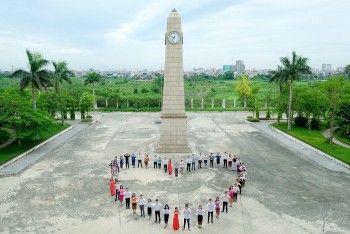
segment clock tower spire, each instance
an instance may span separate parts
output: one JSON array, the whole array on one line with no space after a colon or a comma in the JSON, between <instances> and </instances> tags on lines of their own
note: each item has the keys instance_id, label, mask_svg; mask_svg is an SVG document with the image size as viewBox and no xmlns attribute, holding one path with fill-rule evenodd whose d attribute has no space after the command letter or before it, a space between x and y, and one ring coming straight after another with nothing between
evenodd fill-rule
<instances>
[{"instance_id":1,"label":"clock tower spire","mask_svg":"<svg viewBox=\"0 0 350 234\"><path fill-rule=\"evenodd\" d=\"M164 82L161 118L160 137L159 145L157 151L159 153L185 153L192 152L188 145L187 134L187 117L185 111L184 84L183 69L183 36L181 26L181 18L177 11L174 8L167 19L167 28L165 36L166 51L165 56Z\"/></svg>"}]
</instances>

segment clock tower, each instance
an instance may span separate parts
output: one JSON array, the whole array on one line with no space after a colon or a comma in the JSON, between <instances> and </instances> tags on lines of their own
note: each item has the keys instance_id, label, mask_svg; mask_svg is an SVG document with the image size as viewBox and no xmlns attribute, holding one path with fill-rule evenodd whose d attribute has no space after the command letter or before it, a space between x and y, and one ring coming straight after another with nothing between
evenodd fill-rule
<instances>
[{"instance_id":1,"label":"clock tower","mask_svg":"<svg viewBox=\"0 0 350 234\"><path fill-rule=\"evenodd\" d=\"M166 48L165 57L164 80L163 97L161 117L160 135L160 139L157 151L159 153L188 153L192 151L188 145L187 134L187 117L185 111L184 84L183 69L183 36L181 28L181 19L177 11L174 8L173 10L167 19L167 28L165 36L165 42Z\"/></svg>"}]
</instances>

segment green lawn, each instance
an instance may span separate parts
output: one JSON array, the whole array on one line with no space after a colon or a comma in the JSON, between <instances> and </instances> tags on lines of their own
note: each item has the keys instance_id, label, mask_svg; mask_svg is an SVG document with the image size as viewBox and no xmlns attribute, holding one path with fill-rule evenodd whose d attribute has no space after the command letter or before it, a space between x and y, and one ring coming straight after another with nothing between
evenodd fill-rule
<instances>
[{"instance_id":1,"label":"green lawn","mask_svg":"<svg viewBox=\"0 0 350 234\"><path fill-rule=\"evenodd\" d=\"M334 133L335 137L339 140L345 143L350 145L350 139L344 137L340 135L340 132L338 128Z\"/></svg>"},{"instance_id":2,"label":"green lawn","mask_svg":"<svg viewBox=\"0 0 350 234\"><path fill-rule=\"evenodd\" d=\"M335 144L331 145L328 143L326 139L322 136L321 131L321 130L318 131L314 130L310 132L305 128L297 127L293 125L291 131L287 131L287 123L280 123L278 126L275 122L272 126L277 128L282 131L306 143L311 145L316 148L328 154L333 156L338 159L348 164L350 164L350 149L345 148Z\"/></svg>"},{"instance_id":3,"label":"green lawn","mask_svg":"<svg viewBox=\"0 0 350 234\"><path fill-rule=\"evenodd\" d=\"M0 149L0 164L2 164L6 162L20 154L32 148L51 137L65 129L69 127L70 125L66 123L64 126L57 124L51 127L46 133L42 135L41 139L36 141L28 140L22 140L21 142L21 146L18 145L17 141L8 146L4 148Z\"/></svg>"}]
</instances>

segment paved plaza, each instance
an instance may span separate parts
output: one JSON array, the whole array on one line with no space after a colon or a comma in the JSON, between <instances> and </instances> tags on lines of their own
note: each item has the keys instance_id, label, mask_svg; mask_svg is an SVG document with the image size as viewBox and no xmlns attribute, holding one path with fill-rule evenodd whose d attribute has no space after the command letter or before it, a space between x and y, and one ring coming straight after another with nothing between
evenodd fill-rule
<instances>
[{"instance_id":1,"label":"paved plaza","mask_svg":"<svg viewBox=\"0 0 350 234\"><path fill-rule=\"evenodd\" d=\"M122 184L138 194L142 193L145 197L158 198L163 205L168 203L172 209L176 206L183 208L186 202L192 208L191 233L212 233L216 231L225 233L350 233L350 177L349 170L338 170L333 167L324 167L324 158L320 158L321 164L309 157L323 157L309 151L303 155L302 147L297 151L288 146L288 141L281 142L268 134L260 127L245 121L246 116L250 113L232 112L230 113L188 113L188 139L193 152L226 152L238 155L248 167L247 182L241 195L227 214L223 213L211 224L204 223L202 231L195 226L196 222L195 210L199 204L206 205L208 198L222 195L236 177L234 172L218 167L193 171L177 178L153 169L138 168L121 171L119 176ZM94 124L81 130L58 147L54 147L38 161L19 173L0 177L0 233L164 233L173 233L171 218L169 227L164 230L164 224L154 224L154 213L151 221L136 214L115 203L109 192L109 162L115 156L127 153L149 153L152 160L159 137L160 124L154 124L154 120L159 120L160 113L102 113ZM175 160L185 159L186 155L168 155L163 155Z\"/></svg>"}]
</instances>

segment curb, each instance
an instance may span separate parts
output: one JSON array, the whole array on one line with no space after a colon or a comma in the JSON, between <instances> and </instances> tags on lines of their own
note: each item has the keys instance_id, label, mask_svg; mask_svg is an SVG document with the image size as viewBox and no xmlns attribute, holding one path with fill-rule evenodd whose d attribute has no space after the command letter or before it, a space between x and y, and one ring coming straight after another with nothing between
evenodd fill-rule
<instances>
[{"instance_id":1,"label":"curb","mask_svg":"<svg viewBox=\"0 0 350 234\"><path fill-rule=\"evenodd\" d=\"M53 136L36 146L19 155L7 162L1 165L0 164L0 169L7 167L7 166L23 157L35 150L46 144L50 141L60 136L73 128L74 126L71 125L71 126L67 128L59 133Z\"/></svg>"},{"instance_id":2,"label":"curb","mask_svg":"<svg viewBox=\"0 0 350 234\"><path fill-rule=\"evenodd\" d=\"M347 164L341 161L326 153L304 142L274 127L269 124L268 127L272 130L280 134L285 136L294 141L312 150L315 152L320 154L325 157L350 170L350 165Z\"/></svg>"}]
</instances>

